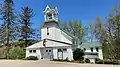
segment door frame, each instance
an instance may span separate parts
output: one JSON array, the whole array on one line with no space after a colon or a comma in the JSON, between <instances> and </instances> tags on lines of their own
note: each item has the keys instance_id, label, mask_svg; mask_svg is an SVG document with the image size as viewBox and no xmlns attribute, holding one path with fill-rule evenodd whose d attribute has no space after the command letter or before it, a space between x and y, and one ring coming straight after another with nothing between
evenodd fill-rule
<instances>
[{"instance_id":1,"label":"door frame","mask_svg":"<svg viewBox=\"0 0 120 67\"><path fill-rule=\"evenodd\" d=\"M63 59L63 49L62 48L58 48L57 51L57 57L59 60L59 53L58 49L61 49L60 53L61 51L62 53L62 61Z\"/></svg>"},{"instance_id":2,"label":"door frame","mask_svg":"<svg viewBox=\"0 0 120 67\"><path fill-rule=\"evenodd\" d=\"M53 57L53 48L43 48L41 49L40 49L42 53L41 54L41 58L44 59L51 59L49 60L53 59L52 55ZM46 51L47 49L47 53ZM46 58L46 56L47 56L47 57Z\"/></svg>"}]
</instances>

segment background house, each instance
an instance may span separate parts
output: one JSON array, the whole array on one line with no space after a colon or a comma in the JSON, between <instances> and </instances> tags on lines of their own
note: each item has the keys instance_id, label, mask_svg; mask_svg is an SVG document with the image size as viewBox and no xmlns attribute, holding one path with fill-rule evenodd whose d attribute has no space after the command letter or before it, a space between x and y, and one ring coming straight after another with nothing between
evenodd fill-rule
<instances>
[{"instance_id":1,"label":"background house","mask_svg":"<svg viewBox=\"0 0 120 67\"><path fill-rule=\"evenodd\" d=\"M84 58L87 59L85 58L90 59L90 62L95 62L95 59L103 59L103 57L102 48L100 47L102 47L100 43L98 42L83 42L80 46L79 44L79 48L83 49L85 51L85 55Z\"/></svg>"}]
</instances>

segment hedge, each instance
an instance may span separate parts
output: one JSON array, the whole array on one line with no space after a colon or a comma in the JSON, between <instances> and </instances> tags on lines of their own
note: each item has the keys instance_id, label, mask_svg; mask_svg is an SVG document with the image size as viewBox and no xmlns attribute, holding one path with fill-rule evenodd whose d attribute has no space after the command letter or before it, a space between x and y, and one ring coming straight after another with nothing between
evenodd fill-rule
<instances>
[{"instance_id":1,"label":"hedge","mask_svg":"<svg viewBox=\"0 0 120 67\"><path fill-rule=\"evenodd\" d=\"M90 63L90 61L87 57L85 60L86 63Z\"/></svg>"},{"instance_id":2,"label":"hedge","mask_svg":"<svg viewBox=\"0 0 120 67\"><path fill-rule=\"evenodd\" d=\"M39 59L35 56L30 56L25 59L26 60L37 60Z\"/></svg>"},{"instance_id":3,"label":"hedge","mask_svg":"<svg viewBox=\"0 0 120 67\"><path fill-rule=\"evenodd\" d=\"M120 64L120 62L116 61L117 60L112 61L107 59L103 60L98 60L97 59L96 64Z\"/></svg>"}]
</instances>

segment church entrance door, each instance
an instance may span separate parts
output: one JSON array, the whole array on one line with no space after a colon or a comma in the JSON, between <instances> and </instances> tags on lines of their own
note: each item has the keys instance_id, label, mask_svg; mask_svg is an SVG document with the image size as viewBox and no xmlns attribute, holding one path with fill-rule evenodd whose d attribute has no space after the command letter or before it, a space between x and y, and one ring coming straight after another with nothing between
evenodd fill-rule
<instances>
[{"instance_id":1,"label":"church entrance door","mask_svg":"<svg viewBox=\"0 0 120 67\"><path fill-rule=\"evenodd\" d=\"M52 59L52 58L53 54L52 56L53 52L52 48L44 48L43 54L41 55L43 55L43 59Z\"/></svg>"},{"instance_id":2,"label":"church entrance door","mask_svg":"<svg viewBox=\"0 0 120 67\"><path fill-rule=\"evenodd\" d=\"M58 59L63 59L63 53L62 49L58 49Z\"/></svg>"}]
</instances>

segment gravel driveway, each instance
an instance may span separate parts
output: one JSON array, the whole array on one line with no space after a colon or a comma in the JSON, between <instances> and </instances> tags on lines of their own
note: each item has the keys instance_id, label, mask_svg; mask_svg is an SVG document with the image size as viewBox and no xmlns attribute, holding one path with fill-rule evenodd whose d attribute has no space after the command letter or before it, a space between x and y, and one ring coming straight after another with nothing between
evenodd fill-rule
<instances>
[{"instance_id":1,"label":"gravel driveway","mask_svg":"<svg viewBox=\"0 0 120 67\"><path fill-rule=\"evenodd\" d=\"M73 63L61 62L57 62L45 60L34 61L22 60L0 60L0 67L120 67L120 65L106 65L92 64L85 64Z\"/></svg>"}]
</instances>

